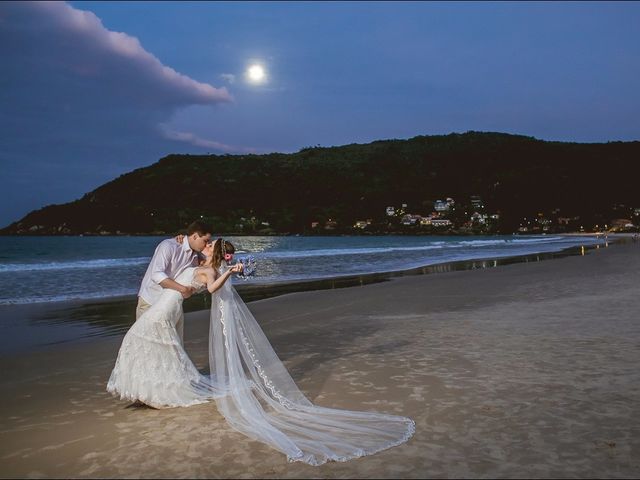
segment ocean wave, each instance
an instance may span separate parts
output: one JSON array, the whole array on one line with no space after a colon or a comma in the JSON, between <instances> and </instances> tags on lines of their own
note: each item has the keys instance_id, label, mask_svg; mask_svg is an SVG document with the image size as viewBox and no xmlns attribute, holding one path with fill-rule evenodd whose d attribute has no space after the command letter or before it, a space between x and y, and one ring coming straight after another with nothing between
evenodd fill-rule
<instances>
[{"instance_id":1,"label":"ocean wave","mask_svg":"<svg viewBox=\"0 0 640 480\"><path fill-rule=\"evenodd\" d=\"M136 258L100 259L82 260L77 260L65 262L29 263L18 263L0 264L0 273L9 272L48 271L57 270L80 270L100 268L110 268L128 266L141 265L149 262L151 257L138 257Z\"/></svg>"},{"instance_id":2,"label":"ocean wave","mask_svg":"<svg viewBox=\"0 0 640 480\"><path fill-rule=\"evenodd\" d=\"M471 241L460 241L458 245L465 246L476 247L480 247L498 245L508 245L509 241L507 240L475 240Z\"/></svg>"},{"instance_id":3,"label":"ocean wave","mask_svg":"<svg viewBox=\"0 0 640 480\"><path fill-rule=\"evenodd\" d=\"M290 259L329 256L367 255L384 254L399 252L417 252L434 250L453 249L458 249L466 247L474 247L472 248L495 246L523 246L529 244L552 244L565 239L562 237L548 237L543 239L537 238L503 239L473 240L463 240L446 242L442 241L435 242L431 242L427 245L413 246L400 246L340 248L305 250L273 251L255 253L254 256L264 259L279 258L286 258Z\"/></svg>"},{"instance_id":4,"label":"ocean wave","mask_svg":"<svg viewBox=\"0 0 640 480\"><path fill-rule=\"evenodd\" d=\"M329 256L352 255L381 254L393 252L408 251L424 251L444 248L443 245L429 245L427 246L405 247L397 247L343 248L304 250L274 251L257 253L253 255L260 258L297 258L318 257Z\"/></svg>"},{"instance_id":5,"label":"ocean wave","mask_svg":"<svg viewBox=\"0 0 640 480\"><path fill-rule=\"evenodd\" d=\"M271 283L280 281L325 278L408 269L422 266L468 259L486 259L558 251L568 247L600 243L597 238L557 236L533 237L510 237L478 238L469 237L445 238L434 241L409 238L403 246L402 240L381 239L380 243L346 241L334 248L311 239L308 244L296 244L298 250L286 249L286 245L279 245L280 249L263 252L238 250L238 256L255 255L258 265L257 275L252 281ZM142 271L151 259L145 256L131 258L116 258L23 263L0 263L0 290L6 298L0 298L1 305L53 302L77 299L92 299L136 294ZM337 256L337 261L326 261ZM18 278L21 286L15 285Z\"/></svg>"},{"instance_id":6,"label":"ocean wave","mask_svg":"<svg viewBox=\"0 0 640 480\"><path fill-rule=\"evenodd\" d=\"M576 239L568 237L555 237L533 237L500 239L464 240L431 242L425 245L405 246L355 247L315 249L305 250L289 250L258 252L253 253L245 250L238 250L235 256L252 255L264 259L272 259L285 258L289 259L332 256L348 256L386 254L398 252L427 252L432 250L457 249L468 247L476 248L496 246L516 246L568 243L576 243ZM138 266L148 263L151 257L136 257L132 258L114 258L30 263L0 263L0 273L38 271L81 270ZM597 239L581 238L579 243L595 243Z\"/></svg>"},{"instance_id":7,"label":"ocean wave","mask_svg":"<svg viewBox=\"0 0 640 480\"><path fill-rule=\"evenodd\" d=\"M485 252L474 250L442 250L443 256L428 258L420 258L406 259L402 264L392 260L373 263L363 263L347 272L330 272L320 273L309 271L287 274L280 273L275 277L255 277L253 281L266 284L274 282L293 281L305 281L329 279L381 273L399 272L422 267L437 265L443 265L459 261L471 261L483 263L496 259L506 258L521 255L532 255L562 251L565 247L557 243L549 243L546 249L544 245L537 244L535 249L528 249L521 245L513 250L501 250L489 249ZM461 247L460 243L448 245L452 247ZM404 247L414 249L419 247Z\"/></svg>"},{"instance_id":8,"label":"ocean wave","mask_svg":"<svg viewBox=\"0 0 640 480\"><path fill-rule=\"evenodd\" d=\"M515 238L511 240L514 243L539 243L552 242L564 240L569 240L574 241L573 239L569 239L566 237L531 237L527 238Z\"/></svg>"},{"instance_id":9,"label":"ocean wave","mask_svg":"<svg viewBox=\"0 0 640 480\"><path fill-rule=\"evenodd\" d=\"M85 300L137 295L138 289L122 289L120 290L116 290L104 292L88 292L51 295L34 295L23 297L4 299L0 298L0 305L17 305L37 303L44 303L75 300Z\"/></svg>"},{"instance_id":10,"label":"ocean wave","mask_svg":"<svg viewBox=\"0 0 640 480\"><path fill-rule=\"evenodd\" d=\"M515 244L519 245L530 244L542 244L546 243L551 244L560 241L572 241L574 240L569 240L563 237L526 237L524 238L496 239L486 240L481 240L461 241L460 244L467 246L478 247L496 245L510 245Z\"/></svg>"}]
</instances>

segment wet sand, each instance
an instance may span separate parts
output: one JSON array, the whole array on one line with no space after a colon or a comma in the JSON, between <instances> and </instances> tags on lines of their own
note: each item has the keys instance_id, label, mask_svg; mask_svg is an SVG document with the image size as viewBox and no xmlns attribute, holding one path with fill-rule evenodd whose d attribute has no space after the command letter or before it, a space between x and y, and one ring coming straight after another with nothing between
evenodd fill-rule
<instances>
[{"instance_id":1,"label":"wet sand","mask_svg":"<svg viewBox=\"0 0 640 480\"><path fill-rule=\"evenodd\" d=\"M588 251L586 255L429 275L400 277L359 287L292 293L248 304L300 387L314 403L325 406L403 414L416 420L416 434L409 442L369 457L317 467L287 462L285 456L230 429L213 404L180 409L160 410L136 407L112 397L104 390L123 334L76 344L59 345L2 357L0 452L1 477L98 477L323 478L516 477L520 478L637 477L640 471L640 244L631 243ZM207 368L208 311L187 313L185 332L187 349L198 366Z\"/></svg>"}]
</instances>

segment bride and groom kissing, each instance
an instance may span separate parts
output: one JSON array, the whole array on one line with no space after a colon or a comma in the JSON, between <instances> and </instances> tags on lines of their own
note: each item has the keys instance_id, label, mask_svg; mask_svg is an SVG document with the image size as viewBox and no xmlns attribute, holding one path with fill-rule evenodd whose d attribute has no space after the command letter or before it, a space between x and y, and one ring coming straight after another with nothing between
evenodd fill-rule
<instances>
[{"instance_id":1,"label":"bride and groom kissing","mask_svg":"<svg viewBox=\"0 0 640 480\"><path fill-rule=\"evenodd\" d=\"M218 410L234 429L287 455L288 460L320 465L328 461L343 461L372 454L405 442L414 434L416 424L407 417L371 412L350 411L317 406L310 402L298 388L254 317L229 280L232 274L242 272L242 263L229 268L226 262L232 258L235 248L231 243L220 238L212 242L210 228L198 221L188 227L186 238L166 239L158 245L142 282L135 321L124 337L106 389L114 395L158 409L190 406L215 401ZM209 337L209 374L201 374L184 349L183 338L184 315L182 301L193 293L206 291L212 295Z\"/></svg>"}]
</instances>

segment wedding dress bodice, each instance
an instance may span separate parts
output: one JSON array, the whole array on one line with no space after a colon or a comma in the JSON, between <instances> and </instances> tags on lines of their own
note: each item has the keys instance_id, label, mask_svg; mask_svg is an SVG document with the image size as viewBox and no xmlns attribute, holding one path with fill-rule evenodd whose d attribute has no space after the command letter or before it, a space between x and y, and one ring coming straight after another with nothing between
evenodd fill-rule
<instances>
[{"instance_id":1,"label":"wedding dress bodice","mask_svg":"<svg viewBox=\"0 0 640 480\"><path fill-rule=\"evenodd\" d=\"M206 288L206 283L198 282L195 272L198 267L189 267L182 272L176 277L175 281L180 284L186 286L190 286L196 289L196 292L199 292Z\"/></svg>"}]
</instances>

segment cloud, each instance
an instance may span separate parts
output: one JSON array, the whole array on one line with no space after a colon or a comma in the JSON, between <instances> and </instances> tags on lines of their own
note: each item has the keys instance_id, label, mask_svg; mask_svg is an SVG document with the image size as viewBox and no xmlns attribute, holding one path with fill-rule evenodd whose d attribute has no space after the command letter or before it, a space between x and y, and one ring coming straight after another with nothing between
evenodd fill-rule
<instances>
[{"instance_id":1,"label":"cloud","mask_svg":"<svg viewBox=\"0 0 640 480\"><path fill-rule=\"evenodd\" d=\"M9 58L13 67L21 67L19 73L35 73L39 70L53 70L58 78L65 78L80 87L83 79L92 80L91 84L112 85L108 92L110 105L113 100L143 102L161 97L161 105L214 104L231 101L232 97L226 89L199 82L162 64L160 60L143 48L136 37L106 29L98 17L91 12L78 10L63 2L7 2L1 7L4 18L2 32L3 40L7 40L0 49L5 59ZM115 81L127 81L126 87L111 84Z\"/></svg>"},{"instance_id":2,"label":"cloud","mask_svg":"<svg viewBox=\"0 0 640 480\"><path fill-rule=\"evenodd\" d=\"M165 126L162 126L162 131L165 138L176 141L186 143L193 146L231 153L257 153L256 149L245 147L238 147L229 145L215 141L202 138L190 132L180 132L172 130Z\"/></svg>"},{"instance_id":3,"label":"cloud","mask_svg":"<svg viewBox=\"0 0 640 480\"><path fill-rule=\"evenodd\" d=\"M226 73L224 73L219 76L222 78L222 79L230 84L234 84L235 82L235 78L236 78L234 74Z\"/></svg>"},{"instance_id":4,"label":"cloud","mask_svg":"<svg viewBox=\"0 0 640 480\"><path fill-rule=\"evenodd\" d=\"M215 106L234 101L226 88L198 81L167 66L143 47L138 39L125 33L108 30L94 13L74 8L63 2L0 2L0 56L3 60L0 79L0 165L3 171L3 198L0 204L0 226L44 205L69 201L125 172L151 163L185 143L202 148L229 147L221 143L205 140L195 136L167 135L159 126L170 121L178 111L194 106Z\"/></svg>"}]
</instances>

